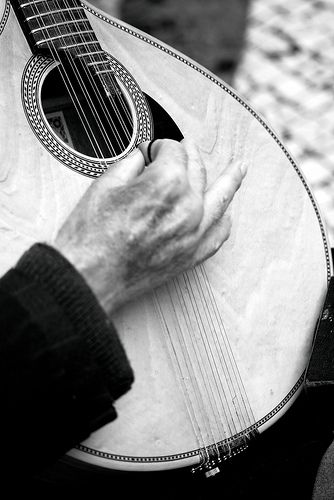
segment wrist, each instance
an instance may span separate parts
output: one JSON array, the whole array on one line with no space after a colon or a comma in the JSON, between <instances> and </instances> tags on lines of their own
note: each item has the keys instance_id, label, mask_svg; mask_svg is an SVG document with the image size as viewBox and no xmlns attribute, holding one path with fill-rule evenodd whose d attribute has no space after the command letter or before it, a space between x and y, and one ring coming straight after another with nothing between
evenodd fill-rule
<instances>
[{"instance_id":1,"label":"wrist","mask_svg":"<svg viewBox=\"0 0 334 500\"><path fill-rule=\"evenodd\" d=\"M107 270L102 254L100 257L95 251L93 256L90 251L75 245L73 246L59 235L53 245L55 249L63 255L77 271L82 277L93 293L100 305L109 316L113 312L120 306L120 302L118 290L120 282L117 276L111 276L112 263L108 263Z\"/></svg>"}]
</instances>

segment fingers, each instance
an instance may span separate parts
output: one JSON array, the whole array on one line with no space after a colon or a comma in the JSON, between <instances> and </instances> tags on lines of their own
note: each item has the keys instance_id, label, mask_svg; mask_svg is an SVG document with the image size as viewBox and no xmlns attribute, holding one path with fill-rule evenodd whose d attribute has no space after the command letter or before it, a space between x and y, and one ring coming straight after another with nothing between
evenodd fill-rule
<instances>
[{"instance_id":1,"label":"fingers","mask_svg":"<svg viewBox=\"0 0 334 500\"><path fill-rule=\"evenodd\" d=\"M152 165L160 167L160 166L165 164L171 162L171 164L178 162L181 158L183 151L183 149L179 142L169 139L156 139L152 141L146 141L140 144L138 148L142 153L145 159L146 166L152 166ZM157 163L156 160L160 160Z\"/></svg>"},{"instance_id":2,"label":"fingers","mask_svg":"<svg viewBox=\"0 0 334 500\"><path fill-rule=\"evenodd\" d=\"M199 245L194 256L194 260L193 265L197 265L215 254L221 247L225 241L229 238L231 230L232 224L231 219L229 215L225 214L222 218L209 228L204 238Z\"/></svg>"},{"instance_id":3,"label":"fingers","mask_svg":"<svg viewBox=\"0 0 334 500\"><path fill-rule=\"evenodd\" d=\"M138 149L133 150L128 156L112 165L106 173L100 178L105 180L104 181L108 178L112 186L118 186L126 184L140 175L144 169L145 165L145 160L142 152Z\"/></svg>"},{"instance_id":4,"label":"fingers","mask_svg":"<svg viewBox=\"0 0 334 500\"><path fill-rule=\"evenodd\" d=\"M190 185L195 193L202 195L205 191L207 178L205 167L196 144L188 140L184 140L180 142L168 139L156 139L158 140L144 142L138 146L145 159L146 166L152 167L161 169L161 175L168 170L168 173L174 173L179 176L186 174Z\"/></svg>"},{"instance_id":5,"label":"fingers","mask_svg":"<svg viewBox=\"0 0 334 500\"><path fill-rule=\"evenodd\" d=\"M182 140L182 146L185 147L187 153L188 169L188 176L190 184L194 192L203 196L206 189L207 183L207 172L198 147L194 142L187 140Z\"/></svg>"},{"instance_id":6,"label":"fingers","mask_svg":"<svg viewBox=\"0 0 334 500\"><path fill-rule=\"evenodd\" d=\"M231 162L229 165L217 180L206 192L204 203L204 215L201 228L204 234L221 219L225 213L240 185L245 175L245 169L241 169L239 162Z\"/></svg>"},{"instance_id":7,"label":"fingers","mask_svg":"<svg viewBox=\"0 0 334 500\"><path fill-rule=\"evenodd\" d=\"M156 140L146 141L138 145L138 149L140 150L144 157L145 161L145 165L148 166L152 164L156 159L158 155L164 155L164 150L167 142L176 143L178 142L172 140L164 139L154 139Z\"/></svg>"},{"instance_id":8,"label":"fingers","mask_svg":"<svg viewBox=\"0 0 334 500\"><path fill-rule=\"evenodd\" d=\"M153 151L154 143L158 142L156 141L158 140L154 140L150 141L146 141L138 145L138 149L140 150L143 155L145 161L145 165L148 166L151 162L153 158ZM149 147L150 149L150 156L149 153ZM151 158L148 157L151 156ZM151 143L151 147L150 145Z\"/></svg>"},{"instance_id":9,"label":"fingers","mask_svg":"<svg viewBox=\"0 0 334 500\"><path fill-rule=\"evenodd\" d=\"M230 215L226 212L245 175L246 171L245 167L239 162L232 161L215 183L206 193L204 203L204 214L200 228L201 240L194 256L194 266L215 254L229 237L232 225Z\"/></svg>"}]
</instances>

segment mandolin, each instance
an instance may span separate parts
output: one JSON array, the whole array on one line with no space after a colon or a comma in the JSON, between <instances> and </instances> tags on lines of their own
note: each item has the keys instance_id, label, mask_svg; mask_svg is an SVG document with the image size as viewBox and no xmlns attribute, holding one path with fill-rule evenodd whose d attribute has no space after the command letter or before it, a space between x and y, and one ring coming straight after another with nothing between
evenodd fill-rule
<instances>
[{"instance_id":1,"label":"mandolin","mask_svg":"<svg viewBox=\"0 0 334 500\"><path fill-rule=\"evenodd\" d=\"M131 391L117 402L118 419L93 434L67 454L83 464L130 471L161 470L188 466L209 476L215 474L223 464L250 446L255 438L284 414L300 392L312 344L314 330L332 271L326 232L317 204L301 171L272 129L238 93L203 67L159 41L83 2L75 0L0 0L0 121L1 141L0 164L0 270L2 274L36 241L52 242L65 219L92 182L144 141L164 137L180 140L191 136L197 143L208 171L208 183L212 184L227 165L231 157L247 166L248 173L231 206L233 225L231 236L219 252L202 264L123 308L113 319L135 372L136 380Z\"/></svg>"}]
</instances>

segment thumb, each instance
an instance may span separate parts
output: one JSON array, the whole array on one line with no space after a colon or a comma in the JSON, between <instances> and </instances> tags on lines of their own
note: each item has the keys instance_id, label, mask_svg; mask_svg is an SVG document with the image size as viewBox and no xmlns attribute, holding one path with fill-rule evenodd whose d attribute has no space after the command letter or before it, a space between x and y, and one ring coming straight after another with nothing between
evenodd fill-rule
<instances>
[{"instance_id":1,"label":"thumb","mask_svg":"<svg viewBox=\"0 0 334 500\"><path fill-rule=\"evenodd\" d=\"M153 158L152 154L153 152L153 143L157 141L153 139L154 140L148 141L146 141L140 144L139 145L138 147L141 152L143 155L145 161L145 165L147 166L152 162Z\"/></svg>"},{"instance_id":2,"label":"thumb","mask_svg":"<svg viewBox=\"0 0 334 500\"><path fill-rule=\"evenodd\" d=\"M110 182L113 186L118 186L126 184L141 174L145 166L145 160L143 155L139 149L134 149L128 156L112 165L104 175L102 176L103 178L108 177Z\"/></svg>"},{"instance_id":3,"label":"thumb","mask_svg":"<svg viewBox=\"0 0 334 500\"><path fill-rule=\"evenodd\" d=\"M180 143L175 140L164 138L166 139L155 139L141 143L138 147L143 155L146 165L147 166L155 161L158 155L162 160L162 157L168 158L173 157L173 153L177 153L180 149Z\"/></svg>"}]
</instances>

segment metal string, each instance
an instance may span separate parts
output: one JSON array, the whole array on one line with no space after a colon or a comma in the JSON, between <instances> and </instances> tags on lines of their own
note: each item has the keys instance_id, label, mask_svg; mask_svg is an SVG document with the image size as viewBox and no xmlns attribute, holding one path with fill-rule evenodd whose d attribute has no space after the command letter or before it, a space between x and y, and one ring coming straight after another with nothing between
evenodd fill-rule
<instances>
[{"instance_id":1,"label":"metal string","mask_svg":"<svg viewBox=\"0 0 334 500\"><path fill-rule=\"evenodd\" d=\"M187 284L188 288L191 292L192 297L190 300L191 306L195 314L197 326L199 331L203 331L205 340L203 340L204 352L198 352L199 347L194 344L193 348L197 364L199 365L199 369L203 378L204 384L207 388L207 380L210 378L203 372L202 363L204 354L209 362L210 371L211 370L216 387L218 388L218 382L217 378L218 374L217 364L214 358L211 345L206 333L202 319L199 320L200 315L193 289L189 279L187 279L188 283ZM242 393L245 393L240 374L236 366L235 360L229 344L224 325L221 316L220 317L217 305L214 301L213 293L206 275L205 273L205 278L207 282L207 288L209 292L210 300L212 304L212 308L218 324L221 324L224 332L223 338L225 345L225 350L230 362L235 380L236 380L238 389L239 389L243 404L247 411L247 406L244 400L244 397ZM92 110L93 114L97 115L97 111L93 105L92 101L90 99L89 94L84 82L81 77L80 72L78 72L72 56L71 51L65 51L66 56L74 72L78 78L78 82L83 92L88 98L90 102L87 101ZM218 409L216 416L218 422L223 421L221 413L213 393L212 387L209 387L209 403L214 414L217 409ZM205 313L210 321L211 325L213 325L213 321L205 297L198 275L196 273L197 287L201 294L204 298L206 307L204 307ZM63 68L61 68L61 72L65 73L63 77L66 86L76 108L75 98L73 98L74 91L71 83ZM92 82L92 86L96 91L96 95L101 97L100 90L90 72L83 63L83 67L86 73L88 79ZM217 330L214 327L212 331L214 332L215 340L220 348L220 353L223 359L223 366L227 369L227 364L222 345L220 344ZM177 286L175 282L174 283L182 310L185 310L188 317L188 324L191 320L187 306L182 295L182 302L180 299L180 286L178 291ZM191 416L193 428L198 428L198 423L195 418L196 413L195 413L193 408L189 408L188 411ZM51 52L56 59L57 50L52 42L52 40L45 40L45 41L49 47ZM108 135L99 117L97 116L99 122L100 131L106 138L106 142L109 141L107 135ZM172 347L175 353L175 345L173 348L173 342L160 306L159 307L160 315L163 319L164 324L169 333L169 337L171 341ZM190 355L182 332L182 328L179 328L181 335L182 344L186 346L186 355L191 361L192 359ZM78 35L83 41L82 45L86 46L87 43L82 36L79 29ZM78 99L76 100L82 114L84 115L84 112ZM194 392L197 398L202 398L197 393L199 389L198 385ZM188 371L194 373L194 369L190 367L188 362L187 364ZM105 109L106 117L111 119L108 109ZM64 39L64 35L59 28L57 28L63 41ZM222 408L222 411L226 414L223 400L221 399ZM39 15L38 24L41 25L40 20L44 21L43 16ZM97 65L96 61L92 61L92 55L88 54L91 62ZM203 404L203 400L198 400L200 408ZM74 19L74 23L79 27L79 21ZM101 55L100 61L101 63L106 64ZM48 33L49 28L44 24L47 35ZM50 10L49 14L55 19L52 11ZM112 144L109 145L115 154L115 151ZM226 402L227 400L224 390L222 391ZM66 9L70 9L68 2L65 0L65 4L69 7ZM209 432L214 437L212 427ZM100 149L97 139L94 138L99 149ZM90 124L85 116L89 128L91 129ZM59 9L62 16L64 9ZM110 76L108 75L110 83L113 86ZM115 91L115 95L119 98L117 90ZM218 389L218 391L220 398L223 397ZM96 154L95 147L92 142L92 146ZM125 131L128 133L128 129L126 129L123 121ZM189 395L187 396L188 402L188 408L189 406ZM182 370L179 364L178 371ZM59 8L58 0L55 2ZM68 89L68 84L70 85L71 91ZM98 41L94 39L94 43L98 43ZM203 442L203 436L199 439ZM232 417L233 425L236 426ZM120 122L122 121L122 117L120 115ZM225 429L223 427L223 432L225 435ZM71 10L70 10L71 14L69 15L73 17ZM233 387L233 382L231 378L231 383ZM239 409L240 407L240 403L238 399ZM177 314L175 311L175 315L177 319ZM111 96L107 95L110 100ZM37 8L35 4L33 8ZM92 34L88 36L92 38ZM111 100L113 105L114 105L112 98ZM118 113L117 108L115 113ZM121 147L124 147L123 142ZM210 419L203 419L210 421ZM228 423L228 418L226 418L226 419ZM104 103L102 98L104 108ZM228 382L228 377L226 379ZM66 21L65 16L64 19ZM101 150L100 153L102 155ZM234 401L233 396L232 399Z\"/></svg>"},{"instance_id":2,"label":"metal string","mask_svg":"<svg viewBox=\"0 0 334 500\"><path fill-rule=\"evenodd\" d=\"M200 333L200 340L204 349L203 351L199 346L199 354L200 362L206 369L207 361L209 364L209 372L205 372L204 375L206 381L210 388L210 393L212 394L212 398L214 402L213 406L213 415L215 416L217 428L219 428L219 422L223 426L222 435L228 435L224 426L225 421L228 425L229 430L232 434L232 429L231 429L223 401L221 397L221 392L220 392L212 365L213 358L210 355L210 340L205 341L206 333L202 318L198 308L196 298L193 292L188 276L184 275L183 277L185 281L187 289L189 290L190 305L195 315L198 330ZM213 386L218 390L220 401L217 402L214 393ZM213 378L214 384L211 383ZM194 339L192 335L190 339ZM213 376L210 376L210 371ZM224 415L221 414L223 410Z\"/></svg>"},{"instance_id":3,"label":"metal string","mask_svg":"<svg viewBox=\"0 0 334 500\"><path fill-rule=\"evenodd\" d=\"M210 340L208 338L205 326L204 326L202 317L196 302L196 300L189 277L185 275L184 278L187 282L187 287L193 298L193 307L195 311L195 303L196 305L196 313L199 317L201 322L202 328L201 335L206 355L210 361L210 366L213 380L218 391L219 396L221 405L224 410L226 420L228 421L227 415L225 411L225 407L224 400L225 400L228 409L229 415L233 424L235 434L237 431L237 426L234 420L234 416L228 403L228 399L224 390L219 390L220 386L220 380L218 368L217 363L214 358L214 354L212 348ZM228 369L225 370L226 365L225 358L222 366L226 380L228 380L229 376ZM207 320L208 318L209 308L204 306L204 313ZM232 435L232 430L230 425L228 422L229 429ZM211 358L213 361L213 366L211 363ZM220 418L222 416L218 413ZM212 333L212 330L209 332ZM208 323L210 325L209 320Z\"/></svg>"},{"instance_id":4,"label":"metal string","mask_svg":"<svg viewBox=\"0 0 334 500\"><path fill-rule=\"evenodd\" d=\"M200 434L197 438L201 448L209 460L209 453L207 448L208 440L216 446L216 441L214 431L211 425L211 421L208 417L207 410L207 405L204 399L204 395L199 385L199 380L195 370L199 365L195 363L193 353L189 351L188 343L178 317L170 288L174 284L174 289L178 299L178 303L182 310L184 310L183 302L183 294L178 290L176 278L163 288L168 293L173 312L173 317L176 321L177 327L173 333L168 327L168 323L162 309L161 302L159 301L158 292L155 292L158 306L168 341L169 349L172 354L171 360L177 375L177 379L181 384L184 394L191 408L188 408L188 413L193 413L196 424L196 428L200 430ZM188 324L188 330L190 330L190 318L185 307L186 314L183 313L183 318ZM190 393L192 392L195 397L193 402ZM173 339L173 334L177 336L176 343ZM184 362L186 368L182 368L182 361ZM219 455L219 450L217 446L216 450ZM180 346L181 352L177 351ZM201 380L205 380L202 375Z\"/></svg>"},{"instance_id":5,"label":"metal string","mask_svg":"<svg viewBox=\"0 0 334 500\"><path fill-rule=\"evenodd\" d=\"M218 332L213 320L210 305L212 308L213 302L209 304L199 279L198 270L194 269L192 272L197 288L200 294L205 316L207 321L210 326L210 340L207 339L206 329L203 327L204 336L206 337L206 341L210 346L215 365L212 371L214 380L218 377L217 387L218 386L223 383L222 382L218 369L217 361L215 359L215 354L218 356L220 365L227 385L227 391L234 407L235 408L234 402L238 395L233 382L229 367L228 358L228 353L226 358L225 356L223 346L221 345L220 338L222 337L221 332ZM239 414L236 410L236 416L240 427L238 428L235 422L235 417L229 404L227 398L225 391L222 386L222 392L226 399L230 415L235 428L235 432L241 431L243 416L243 412L240 411L241 417L240 419ZM215 350L214 354L212 344L214 344ZM227 349L224 350L227 354Z\"/></svg>"},{"instance_id":6,"label":"metal string","mask_svg":"<svg viewBox=\"0 0 334 500\"><path fill-rule=\"evenodd\" d=\"M206 446L206 440L203 435L202 428L200 424L198 415L195 408L187 385L185 381L186 379L181 366L181 360L176 351L175 345L172 340L172 336L165 317L162 311L158 297L157 292L153 292L156 308L159 314L160 320L164 328L168 342L166 342L168 348L169 354L175 374L185 400L184 400L189 419L199 448L203 450L208 460L209 456ZM200 410L204 408L204 404L203 401L197 401L201 391L195 392L197 406ZM177 330L179 339L179 343L181 345L179 333L182 330L175 312L175 318L177 322ZM186 349L183 353L185 363L188 365L190 356L186 356ZM187 365L188 373L191 374L191 368ZM196 377L194 379L197 384Z\"/></svg>"},{"instance_id":7,"label":"metal string","mask_svg":"<svg viewBox=\"0 0 334 500\"><path fill-rule=\"evenodd\" d=\"M204 381L204 386L207 387L207 379L212 378L219 395L221 406L217 413L217 400L212 394L212 389L208 390L209 404L218 422L224 423L224 417L230 433L238 431L224 388L220 382L219 372L211 341L207 335L205 326L202 319L193 287L189 278L184 275L184 282L190 296L190 304L195 316L198 330L201 334L204 349L202 353L193 345L192 347L195 353L195 359L192 357L180 325L172 295L169 290L170 298L174 312L174 316L178 324L178 330L182 333L177 332L177 341L180 346L183 356L187 357L186 370L178 363L178 369L182 380L188 378L199 405L205 404L202 396L198 393L201 389L196 379L196 369L192 366L195 361ZM211 330L211 334L224 374L229 390L233 406L240 426L239 431L243 430L242 426L246 427L244 410L248 418L251 423L249 412L250 407L240 374L227 337L225 328L215 300L211 286L203 265L201 267L202 274L208 293L208 299L205 299L205 294L197 270L193 272L195 283L206 318ZM175 278L173 281L179 306L188 325L188 333L192 333L190 313L180 286ZM174 353L173 357L177 360L175 340L168 328L168 338ZM217 325L221 327L225 335L219 335L210 310L213 310ZM159 310L166 330L167 321L163 313L163 307L159 304ZM204 367L208 364L211 377L201 368L204 360ZM223 439L213 440L219 455L218 442ZM226 404L233 427L233 432L226 411ZM241 408L238 396L239 391L244 411ZM226 437L226 431L223 424L223 432L221 438ZM236 397L239 408L238 412L235 403ZM194 344L191 334L188 339ZM224 347L220 342L219 337L222 337ZM228 369L228 363L233 369ZM226 373L230 371L230 378ZM207 304L209 299L211 307ZM206 420L210 422L209 415ZM186 352L182 352L185 347ZM206 407L206 412L210 409ZM193 407L192 412L196 411Z\"/></svg>"},{"instance_id":8,"label":"metal string","mask_svg":"<svg viewBox=\"0 0 334 500\"><path fill-rule=\"evenodd\" d=\"M202 399L203 409L207 415L208 406L209 404L213 416L216 416L217 407L212 388L204 368L201 357L201 350L191 335L188 339L195 356L190 356L190 365L192 368L192 376L190 377L190 381L196 380L196 389ZM188 325L188 332L192 330L191 325L191 319L190 312L185 300L185 295L180 286L180 278L175 278L173 282L180 306L185 313L182 314ZM213 429L210 417L208 415L204 421L209 424L210 431L212 438L212 442L216 448L217 452L219 456L219 448L216 446L218 441L215 437L215 433ZM205 392L208 398L208 405L204 402L200 387L197 381L196 368L198 369L200 373L201 381L204 385ZM225 420L216 418L215 422L217 431L225 435L225 430L223 426ZM198 320L198 317L195 315L198 330L200 331ZM181 331L184 339L183 344L187 345L185 337L182 330ZM189 354L189 349L187 351ZM221 428L219 429L221 423ZM172 300L171 295L170 298Z\"/></svg>"},{"instance_id":9,"label":"metal string","mask_svg":"<svg viewBox=\"0 0 334 500\"><path fill-rule=\"evenodd\" d=\"M249 421L248 424L254 423L255 419L244 385L242 379L239 369L234 356L222 317L214 295L210 281L208 277L205 268L203 264L199 266L204 276L207 288L210 298L211 302L214 307L214 313L218 325L221 324L225 344L227 347L227 351L229 359L239 391L239 393L242 399L244 409L245 409ZM218 335L218 332L215 333Z\"/></svg>"},{"instance_id":10,"label":"metal string","mask_svg":"<svg viewBox=\"0 0 334 500\"><path fill-rule=\"evenodd\" d=\"M94 116L100 132L113 155L115 155L115 150L109 138L109 136L106 130L98 112L93 102L89 91L75 63L71 50L64 50L65 56L70 65L73 72L74 73L91 111ZM88 81L92 84L93 92L102 105L103 111L106 117L113 125L116 132L115 136L120 146L119 138L120 139L119 133L113 123L110 113L105 107L103 98L100 91L87 67L83 64L82 66ZM74 20L73 24L77 27L78 32L71 35L72 36L78 36L83 41L85 47L86 40L82 35L78 20ZM51 10L50 9L50 14L54 21L55 27L58 31L64 44L67 45L63 37L67 34L62 33L57 23ZM69 23L68 22L64 15L64 9L62 9L61 16L66 24ZM59 9L60 9L58 0L54 0ZM65 0L63 4L67 5L69 4ZM124 148L124 143L120 145ZM83 22L87 21L84 18ZM73 15L72 11L70 15Z\"/></svg>"},{"instance_id":11,"label":"metal string","mask_svg":"<svg viewBox=\"0 0 334 500\"><path fill-rule=\"evenodd\" d=\"M106 143L115 155L115 151L110 141L107 133L90 98L89 93L74 62L71 51L66 50L65 55L75 75L84 95L86 96L87 101L92 113L95 117L102 136L104 136ZM110 115L104 104L100 91L90 72L83 63L83 68L97 95L97 91L103 105L105 114L107 114L110 122L113 126L115 132L115 136L119 135L114 125ZM69 85L66 86L74 104L74 98L78 103L81 110L81 114L87 123L88 121L84 115L81 105L78 100L74 95L73 87L62 66L61 67L61 72L64 82L64 83L69 82L72 92L69 91ZM54 58L57 59L57 51L52 41L46 39L45 41L49 47ZM78 33L75 33L75 36L79 36L83 41L80 45L86 46L87 42L83 39L81 33L80 35L79 23L75 18L74 21L78 28ZM60 15L64 20L66 25L68 21L64 18L64 9L62 9L57 0L55 4L58 8ZM50 28L44 23L43 15L39 19L37 19L39 26L41 26L40 20L42 20L47 36ZM63 41L66 34L62 33L58 26L54 26L53 28L57 29ZM98 144L98 140L95 138L90 126L89 124L90 131L96 142L100 151L100 157L102 153ZM55 25L57 24L54 17L53 11L49 10L48 14L52 17ZM66 1L67 8L71 8ZM72 8L70 12L73 19L73 17ZM98 44L98 40L94 40L94 43ZM120 143L122 147L125 148L124 144ZM87 18L85 18L85 22L89 22ZM112 98L110 102L114 105ZM123 127L127 134L129 132ZM40 13L37 8L38 15ZM67 47L66 42L64 47ZM96 155L96 150L94 146L95 153Z\"/></svg>"},{"instance_id":12,"label":"metal string","mask_svg":"<svg viewBox=\"0 0 334 500\"><path fill-rule=\"evenodd\" d=\"M63 66L59 63L58 68L61 76L65 86L68 92L79 117L81 117L83 126L96 156L102 156L102 152L100 149L99 144L96 140L90 124L86 117L83 109L80 102L75 93L71 82L64 70ZM45 25L43 17L40 16L40 13L36 3L45 2L44 0L35 0L31 3L32 7L32 11L35 13L37 22L39 26ZM45 41L50 52L54 59L57 60L57 52L54 45L52 41L46 39Z\"/></svg>"},{"instance_id":13,"label":"metal string","mask_svg":"<svg viewBox=\"0 0 334 500\"><path fill-rule=\"evenodd\" d=\"M118 109L115 105L114 99L111 95L110 92L106 91L106 97L107 97L122 125L122 130L125 132L129 142L131 138L131 134L129 133L122 116L118 111ZM115 87L110 76L111 68L107 74L109 83L113 90L115 95L129 118L132 118L128 108L120 97L121 96L123 97L122 93L117 92ZM110 64L109 61L104 60L101 53L97 54L100 62L96 62L92 57L91 53L89 51L86 55L89 57L91 62L86 65L88 66L92 66L99 63L106 64ZM89 41L94 41L94 40L98 43L93 34L88 34ZM100 76L99 72L96 72L96 75L100 81L103 87L105 88L103 81ZM91 79L100 96L100 92L99 88L96 84L94 78ZM91 74L88 69L86 73L90 78ZM70 10L70 17L73 18L73 14ZM85 13L86 20L90 24L86 14ZM68 5L68 0L65 0L64 3ZM125 149L125 146L122 142L121 146ZM79 24L77 23L78 27L78 31L80 31ZM107 109L106 110L110 118L111 118ZM115 128L116 132L117 130L116 126ZM85 12L83 8L81 9ZM105 103L102 101L103 105ZM75 22L75 15L74 20Z\"/></svg>"}]
</instances>

